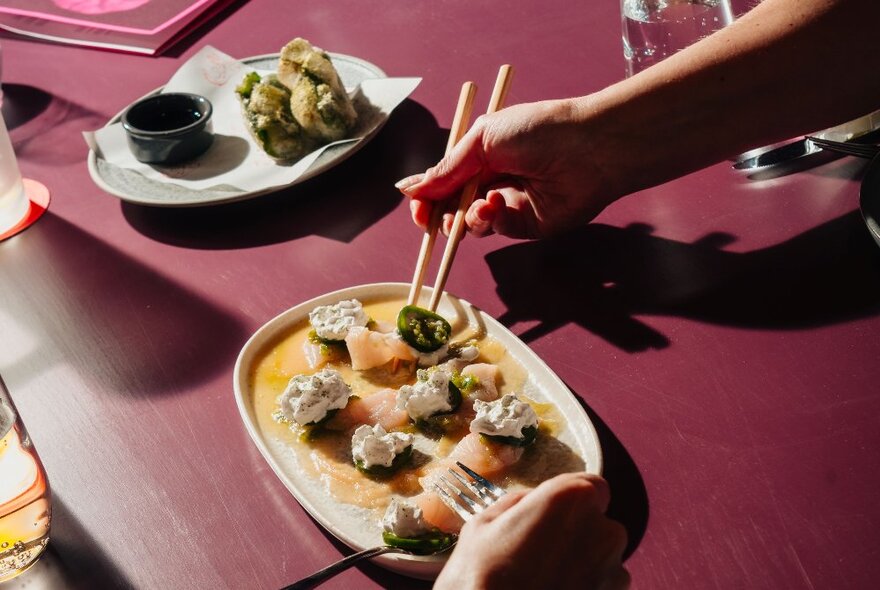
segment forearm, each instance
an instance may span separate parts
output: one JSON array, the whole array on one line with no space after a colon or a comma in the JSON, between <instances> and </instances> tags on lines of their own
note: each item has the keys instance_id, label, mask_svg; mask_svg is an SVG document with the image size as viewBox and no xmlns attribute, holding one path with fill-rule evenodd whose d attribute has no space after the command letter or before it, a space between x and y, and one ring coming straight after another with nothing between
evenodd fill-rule
<instances>
[{"instance_id":1,"label":"forearm","mask_svg":"<svg viewBox=\"0 0 880 590\"><path fill-rule=\"evenodd\" d=\"M618 196L651 186L717 162L747 149L837 124L880 108L880 78L864 68L876 36L872 29L880 19L880 3L875 0L766 0L731 26L631 78L595 94L574 100L575 115L585 127L584 132L594 135L605 153L632 154L630 166L615 160L605 187Z\"/></svg>"}]
</instances>

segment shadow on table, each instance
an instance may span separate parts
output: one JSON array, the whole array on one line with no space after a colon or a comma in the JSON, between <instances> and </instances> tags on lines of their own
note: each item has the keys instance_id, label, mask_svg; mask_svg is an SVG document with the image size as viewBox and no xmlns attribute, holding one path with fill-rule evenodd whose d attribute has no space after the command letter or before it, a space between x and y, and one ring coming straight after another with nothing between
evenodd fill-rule
<instances>
[{"instance_id":1,"label":"shadow on table","mask_svg":"<svg viewBox=\"0 0 880 590\"><path fill-rule=\"evenodd\" d=\"M0 245L0 285L15 285L9 289L0 289L0 316L4 321L4 337L18 338L17 356L4 371L10 380L26 380L56 365L69 365L99 392L109 391L117 395L166 394L184 390L228 369L248 334L228 313L51 213L51 209L32 228Z\"/></svg>"},{"instance_id":2,"label":"shadow on table","mask_svg":"<svg viewBox=\"0 0 880 590\"><path fill-rule=\"evenodd\" d=\"M245 248L290 241L310 235L317 235L347 243L396 208L402 197L393 184L402 177L430 166L442 152L446 131L439 128L429 111L411 100L406 100L395 111L379 134L358 152L332 169L298 185L242 202L205 207L181 208L147 207L124 202L121 208L127 221L139 232L158 241L188 248L211 249Z\"/></svg>"},{"instance_id":3,"label":"shadow on table","mask_svg":"<svg viewBox=\"0 0 880 590\"><path fill-rule=\"evenodd\" d=\"M53 99L52 95L38 88L21 84L5 83L2 88L3 94L2 115L7 128L10 132L42 114L50 105Z\"/></svg>"},{"instance_id":4,"label":"shadow on table","mask_svg":"<svg viewBox=\"0 0 880 590\"><path fill-rule=\"evenodd\" d=\"M525 320L540 322L520 335L526 343L569 323L575 323L629 352L668 347L669 338L634 317L639 314L680 316L716 324L758 329L798 329L826 325L880 313L880 257L857 211L828 222L775 246L742 253L721 250L736 238L725 234L710 234L690 244L653 236L649 226L637 224L619 228L595 223L553 240L520 243L489 253L486 258L508 311L498 319L509 327Z\"/></svg>"},{"instance_id":5,"label":"shadow on table","mask_svg":"<svg viewBox=\"0 0 880 590\"><path fill-rule=\"evenodd\" d=\"M627 531L627 546L624 553L624 559L628 558L639 545L646 531L649 515L649 503L646 487L637 466L624 446L607 425L599 417L579 396L575 396L588 415L597 432L602 452L604 465L602 474L608 483L611 490L611 500L607 513L612 518L621 523Z\"/></svg>"},{"instance_id":6,"label":"shadow on table","mask_svg":"<svg viewBox=\"0 0 880 590\"><path fill-rule=\"evenodd\" d=\"M84 129L96 129L106 124L107 116L90 108L53 95L45 90L31 86L16 84L3 84L4 96L2 110L5 121L10 131L10 137L19 162L30 161L44 165L59 165L80 164L89 150L84 140L80 149L71 150L64 142L53 141L47 137L69 134L79 135Z\"/></svg>"}]
</instances>

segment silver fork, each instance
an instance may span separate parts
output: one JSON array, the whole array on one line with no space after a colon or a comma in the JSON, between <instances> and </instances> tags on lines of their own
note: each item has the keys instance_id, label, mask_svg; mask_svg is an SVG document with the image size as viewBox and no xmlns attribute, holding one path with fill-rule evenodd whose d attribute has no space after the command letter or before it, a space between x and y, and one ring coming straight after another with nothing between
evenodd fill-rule
<instances>
[{"instance_id":1,"label":"silver fork","mask_svg":"<svg viewBox=\"0 0 880 590\"><path fill-rule=\"evenodd\" d=\"M831 140L808 136L807 139L813 144L825 150L868 159L871 159L880 153L880 146L869 144L853 142L843 142Z\"/></svg>"},{"instance_id":2,"label":"silver fork","mask_svg":"<svg viewBox=\"0 0 880 590\"><path fill-rule=\"evenodd\" d=\"M451 468L446 471L454 477L456 481L451 481L442 474L435 484L435 488L444 503L466 521L490 506L507 493L460 462L455 464L473 480L469 481L462 474Z\"/></svg>"},{"instance_id":3,"label":"silver fork","mask_svg":"<svg viewBox=\"0 0 880 590\"><path fill-rule=\"evenodd\" d=\"M472 498L462 492L461 487L451 482L441 475L436 486L439 495L445 504L467 521L474 515L486 508L506 493L506 492L461 463L456 461L457 466L474 480L469 483L464 476L452 469L447 470L472 494ZM387 553L416 554L404 549L387 545L383 545L358 552L324 568L307 577L285 587L281 590L307 590L317 586L360 561ZM449 546L435 553L441 553L451 550L455 543ZM457 503L454 498L459 498L462 504Z\"/></svg>"}]
</instances>

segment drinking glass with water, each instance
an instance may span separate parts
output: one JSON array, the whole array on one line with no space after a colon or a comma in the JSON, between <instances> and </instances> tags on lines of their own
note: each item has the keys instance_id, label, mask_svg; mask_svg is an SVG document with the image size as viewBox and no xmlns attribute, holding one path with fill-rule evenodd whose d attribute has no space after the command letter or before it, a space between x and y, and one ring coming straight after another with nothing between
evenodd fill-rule
<instances>
[{"instance_id":1,"label":"drinking glass with water","mask_svg":"<svg viewBox=\"0 0 880 590\"><path fill-rule=\"evenodd\" d=\"M51 505L49 485L44 469L1 378L0 379L0 583L15 577L30 567L43 552L48 542L51 516Z\"/></svg>"},{"instance_id":2,"label":"drinking glass with water","mask_svg":"<svg viewBox=\"0 0 880 590\"><path fill-rule=\"evenodd\" d=\"M729 0L621 0L624 57L626 61L627 77L637 73L731 23L733 18Z\"/></svg>"}]
</instances>

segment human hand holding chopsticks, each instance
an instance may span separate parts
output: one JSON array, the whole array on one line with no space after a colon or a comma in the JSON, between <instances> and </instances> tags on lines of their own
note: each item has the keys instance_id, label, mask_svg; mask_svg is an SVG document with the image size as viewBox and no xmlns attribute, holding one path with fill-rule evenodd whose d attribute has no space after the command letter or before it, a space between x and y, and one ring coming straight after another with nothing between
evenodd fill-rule
<instances>
[{"instance_id":1,"label":"human hand holding chopsticks","mask_svg":"<svg viewBox=\"0 0 880 590\"><path fill-rule=\"evenodd\" d=\"M473 201L479 178L475 176L465 182L458 203L458 210L451 222L449 230L445 232L449 237L440 266L428 309L432 311L436 309L457 250L458 244L464 234L465 222L465 215ZM426 203L424 213L427 222L422 226L426 229L406 305L417 304L437 232L442 220L443 208L439 207L430 208ZM470 82L463 84L445 153L449 155L467 127L476 87ZM509 88L512 75L512 66L504 65L500 68L490 99L487 114L492 114L502 108Z\"/></svg>"},{"instance_id":2,"label":"human hand holding chopsticks","mask_svg":"<svg viewBox=\"0 0 880 590\"><path fill-rule=\"evenodd\" d=\"M441 201L456 193L476 174L480 180L477 194L465 217L468 230L478 236L494 233L523 238L543 237L588 222L613 200L605 190L602 156L584 157L595 150L595 136L577 122L573 102L560 100L510 106L499 114L481 116L451 152L426 173L412 176L398 183L398 188L412 198L411 207L414 221L423 228L427 223L427 215L434 201ZM443 231L448 232L452 223L452 214L446 214Z\"/></svg>"},{"instance_id":3,"label":"human hand holding chopsticks","mask_svg":"<svg viewBox=\"0 0 880 590\"><path fill-rule=\"evenodd\" d=\"M426 225L426 203L448 199L477 173L480 181L476 199L466 214L467 228L477 236L495 232L515 237L540 238L585 224L616 199L679 177L749 149L841 123L877 109L879 78L861 75L852 56L871 45L880 6L877 2L840 0L765 0L732 24L639 74L587 96L519 105L479 119L453 151L426 173L402 180L397 186L410 197L415 222ZM444 228L450 229L450 216L445 217Z\"/></svg>"}]
</instances>

